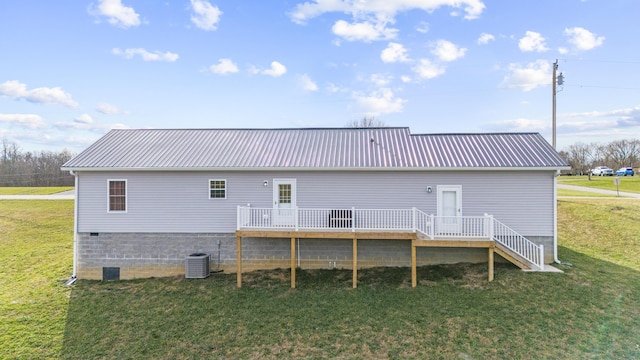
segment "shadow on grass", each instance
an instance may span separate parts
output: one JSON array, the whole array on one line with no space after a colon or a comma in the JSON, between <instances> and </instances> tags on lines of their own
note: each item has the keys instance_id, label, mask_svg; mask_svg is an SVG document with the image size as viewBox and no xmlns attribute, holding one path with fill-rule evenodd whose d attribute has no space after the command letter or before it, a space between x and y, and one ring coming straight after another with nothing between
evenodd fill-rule
<instances>
[{"instance_id":1,"label":"shadow on grass","mask_svg":"<svg viewBox=\"0 0 640 360\"><path fill-rule=\"evenodd\" d=\"M589 257L560 247L560 257L575 266L561 266L565 273L525 273L508 264L496 264L495 282L487 282L487 266L466 264L418 267L419 286L411 288L410 268L380 268L359 270L358 289L351 289L351 270L297 270L297 289L290 289L289 269L244 273L242 289L235 288L235 274L216 274L206 279L188 280L180 277L114 282L78 281L72 291L64 337L63 358L328 358L489 358L640 358L640 275L638 271Z\"/></svg>"}]
</instances>

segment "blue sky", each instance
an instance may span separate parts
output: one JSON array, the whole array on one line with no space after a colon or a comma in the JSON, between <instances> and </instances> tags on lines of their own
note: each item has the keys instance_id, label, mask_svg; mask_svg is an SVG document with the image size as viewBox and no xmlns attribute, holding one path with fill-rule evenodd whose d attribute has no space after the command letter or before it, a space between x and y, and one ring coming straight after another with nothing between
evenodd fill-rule
<instances>
[{"instance_id":1,"label":"blue sky","mask_svg":"<svg viewBox=\"0 0 640 360\"><path fill-rule=\"evenodd\" d=\"M0 137L28 151L59 150L81 151L111 128L227 128L338 127L370 115L390 126L409 126L413 133L539 132L551 142L551 71L556 58L566 81L557 94L558 150L578 142L607 142L618 139L640 138L640 33L636 24L640 0L315 0L301 1L229 0L1 0L0 5Z\"/></svg>"}]
</instances>

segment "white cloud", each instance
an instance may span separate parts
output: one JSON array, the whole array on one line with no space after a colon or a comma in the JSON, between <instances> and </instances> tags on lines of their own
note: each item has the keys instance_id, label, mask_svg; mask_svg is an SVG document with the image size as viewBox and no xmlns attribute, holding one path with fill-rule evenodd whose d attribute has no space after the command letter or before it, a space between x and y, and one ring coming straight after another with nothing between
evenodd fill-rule
<instances>
[{"instance_id":1,"label":"white cloud","mask_svg":"<svg viewBox=\"0 0 640 360\"><path fill-rule=\"evenodd\" d=\"M402 75L404 76L400 76L402 77L400 78L403 83L410 83L412 81L411 77L410 77L406 75Z\"/></svg>"},{"instance_id":2,"label":"white cloud","mask_svg":"<svg viewBox=\"0 0 640 360\"><path fill-rule=\"evenodd\" d=\"M24 99L30 102L45 104L58 104L73 108L79 107L78 103L73 100L70 94L64 91L60 87L48 88L42 87L28 90L26 85L16 80L12 80L0 84L0 95L8 96L15 99Z\"/></svg>"},{"instance_id":3,"label":"white cloud","mask_svg":"<svg viewBox=\"0 0 640 360\"><path fill-rule=\"evenodd\" d=\"M383 87L389 85L393 79L393 76L392 76L385 74L372 74L370 77L370 82L379 87Z\"/></svg>"},{"instance_id":4,"label":"white cloud","mask_svg":"<svg viewBox=\"0 0 640 360\"><path fill-rule=\"evenodd\" d=\"M377 116L383 114L387 114L401 112L403 109L403 104L407 101L396 97L391 89L387 88L381 88L367 95L355 94L356 100L358 104L368 115Z\"/></svg>"},{"instance_id":5,"label":"white cloud","mask_svg":"<svg viewBox=\"0 0 640 360\"><path fill-rule=\"evenodd\" d=\"M53 126L58 129L63 130L73 129L78 130L84 130L89 131L94 133L98 133L102 134L109 130L114 129L126 129L130 127L122 124L100 124L94 123L92 118L88 114L83 114L72 121L62 122L57 122L53 123Z\"/></svg>"},{"instance_id":6,"label":"white cloud","mask_svg":"<svg viewBox=\"0 0 640 360\"><path fill-rule=\"evenodd\" d=\"M347 93L349 90L347 88L341 87L332 83L329 83L326 89L328 93Z\"/></svg>"},{"instance_id":7,"label":"white cloud","mask_svg":"<svg viewBox=\"0 0 640 360\"><path fill-rule=\"evenodd\" d=\"M568 54L569 52L569 50L567 48L563 47L559 47L558 50L559 53L565 55L563 54Z\"/></svg>"},{"instance_id":8,"label":"white cloud","mask_svg":"<svg viewBox=\"0 0 640 360\"><path fill-rule=\"evenodd\" d=\"M631 117L640 118L640 106L632 108L619 109L607 111L596 111L576 113L570 113L562 116L570 118L581 117L586 117L590 118L599 117L603 117L618 116L622 118L629 118Z\"/></svg>"},{"instance_id":9,"label":"white cloud","mask_svg":"<svg viewBox=\"0 0 640 360\"><path fill-rule=\"evenodd\" d=\"M280 63L274 60L271 64L271 68L269 69L264 70L260 71L260 73L266 75L274 77L278 77L283 75L285 74L287 70L285 66Z\"/></svg>"},{"instance_id":10,"label":"white cloud","mask_svg":"<svg viewBox=\"0 0 640 360\"><path fill-rule=\"evenodd\" d=\"M548 120L544 120L521 118L516 118L495 123L501 126L500 128L510 132L542 132L550 127L550 123Z\"/></svg>"},{"instance_id":11,"label":"white cloud","mask_svg":"<svg viewBox=\"0 0 640 360\"><path fill-rule=\"evenodd\" d=\"M32 129L36 129L45 128L46 126L41 116L34 114L0 114L0 122L4 122L13 125L25 128Z\"/></svg>"},{"instance_id":12,"label":"white cloud","mask_svg":"<svg viewBox=\"0 0 640 360\"><path fill-rule=\"evenodd\" d=\"M549 50L545 45L545 40L540 33L535 32L531 31L526 31L525 36L519 40L518 45L521 51L526 52L543 52Z\"/></svg>"},{"instance_id":13,"label":"white cloud","mask_svg":"<svg viewBox=\"0 0 640 360\"><path fill-rule=\"evenodd\" d=\"M467 50L466 48L461 48L454 44L446 40L438 40L430 46L432 47L431 53L437 57L441 61L446 62L450 62L458 59L464 57Z\"/></svg>"},{"instance_id":14,"label":"white cloud","mask_svg":"<svg viewBox=\"0 0 640 360\"><path fill-rule=\"evenodd\" d=\"M485 45L489 43L490 41L494 41L495 40L495 36L491 34L485 33L481 33L477 41L477 43L481 45Z\"/></svg>"},{"instance_id":15,"label":"white cloud","mask_svg":"<svg viewBox=\"0 0 640 360\"><path fill-rule=\"evenodd\" d=\"M218 64L212 65L209 68L210 71L216 74L224 75L232 73L237 73L239 70L236 64L234 64L232 60L227 58L222 58L221 60L220 58Z\"/></svg>"},{"instance_id":16,"label":"white cloud","mask_svg":"<svg viewBox=\"0 0 640 360\"><path fill-rule=\"evenodd\" d=\"M96 9L92 5L89 10L90 14L98 16L102 16L106 17L108 22L112 25L123 28L127 28L140 25L140 21L139 16L132 7L124 6L120 0L99 0Z\"/></svg>"},{"instance_id":17,"label":"white cloud","mask_svg":"<svg viewBox=\"0 0 640 360\"><path fill-rule=\"evenodd\" d=\"M431 79L439 76L445 73L446 69L444 66L434 63L428 59L420 59L419 63L411 69L416 73L422 78Z\"/></svg>"},{"instance_id":18,"label":"white cloud","mask_svg":"<svg viewBox=\"0 0 640 360\"><path fill-rule=\"evenodd\" d=\"M583 28L579 27L575 27L573 28L566 28L564 31L564 35L568 38L569 44L570 42L577 51L586 51L602 45L606 37L599 36Z\"/></svg>"},{"instance_id":19,"label":"white cloud","mask_svg":"<svg viewBox=\"0 0 640 360\"><path fill-rule=\"evenodd\" d=\"M506 75L501 85L502 87L520 89L524 91L529 91L538 87L549 85L551 82L551 65L548 61L542 60L538 60L535 62L526 64L526 66L519 64L510 64L508 68L509 74Z\"/></svg>"},{"instance_id":20,"label":"white cloud","mask_svg":"<svg viewBox=\"0 0 640 360\"><path fill-rule=\"evenodd\" d=\"M339 20L332 26L332 32L336 35L341 37L348 41L361 41L368 42L380 40L386 40L395 38L398 31L397 29L389 28L386 27L386 22L377 22L373 24L367 21L363 22L355 22L350 24L343 20Z\"/></svg>"},{"instance_id":21,"label":"white cloud","mask_svg":"<svg viewBox=\"0 0 640 360\"><path fill-rule=\"evenodd\" d=\"M316 83L306 74L303 74L298 76L299 83L303 90L308 91L317 91L318 87Z\"/></svg>"},{"instance_id":22,"label":"white cloud","mask_svg":"<svg viewBox=\"0 0 640 360\"><path fill-rule=\"evenodd\" d=\"M163 52L157 51L152 53L142 48L130 48L122 50L118 48L111 49L113 54L121 56L127 59L132 59L134 56L139 55L143 61L156 61L175 62L179 58L178 54L170 52Z\"/></svg>"},{"instance_id":23,"label":"white cloud","mask_svg":"<svg viewBox=\"0 0 640 360\"><path fill-rule=\"evenodd\" d=\"M97 111L101 113L110 115L115 114L121 113L120 109L113 105L106 103L101 103L97 105L96 110Z\"/></svg>"},{"instance_id":24,"label":"white cloud","mask_svg":"<svg viewBox=\"0 0 640 360\"><path fill-rule=\"evenodd\" d=\"M410 60L407 54L407 51L402 44L390 42L387 47L381 53L381 57L382 61L386 63L405 62L410 61Z\"/></svg>"},{"instance_id":25,"label":"white cloud","mask_svg":"<svg viewBox=\"0 0 640 360\"><path fill-rule=\"evenodd\" d=\"M428 32L430 28L428 23L423 21L419 23L415 30L418 32L422 33L426 33Z\"/></svg>"},{"instance_id":26,"label":"white cloud","mask_svg":"<svg viewBox=\"0 0 640 360\"><path fill-rule=\"evenodd\" d=\"M223 12L216 6L211 5L210 3L204 0L191 0L191 6L194 12L195 13L191 16L191 20L198 28L209 31L217 30L217 25Z\"/></svg>"},{"instance_id":27,"label":"white cloud","mask_svg":"<svg viewBox=\"0 0 640 360\"><path fill-rule=\"evenodd\" d=\"M77 124L89 125L93 123L93 120L90 115L89 115L85 113L79 116L74 119L74 122L79 123Z\"/></svg>"},{"instance_id":28,"label":"white cloud","mask_svg":"<svg viewBox=\"0 0 640 360\"><path fill-rule=\"evenodd\" d=\"M368 1L352 0L312 0L297 5L289 15L292 21L299 24L304 24L310 19L326 13L334 12L338 12L352 15L354 19L359 18L375 17L377 19L383 19L392 20L397 13L414 10L421 10L430 13L441 7L447 6L463 10L465 14L465 19L474 19L480 16L485 7L484 3L480 0L396 0L392 1L386 0L372 0Z\"/></svg>"}]
</instances>

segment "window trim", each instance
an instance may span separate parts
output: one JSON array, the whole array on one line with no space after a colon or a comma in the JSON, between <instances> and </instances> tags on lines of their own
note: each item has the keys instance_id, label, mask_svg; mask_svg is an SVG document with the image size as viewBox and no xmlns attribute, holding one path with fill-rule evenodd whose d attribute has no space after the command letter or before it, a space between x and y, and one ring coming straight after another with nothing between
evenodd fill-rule
<instances>
[{"instance_id":1,"label":"window trim","mask_svg":"<svg viewBox=\"0 0 640 360\"><path fill-rule=\"evenodd\" d=\"M223 200L227 199L228 189L228 183L226 179L209 179L208 182L208 196L210 200ZM212 191L211 182L214 181L224 182L224 189L214 189L217 190L224 190L224 197L212 197L211 194Z\"/></svg>"},{"instance_id":2,"label":"window trim","mask_svg":"<svg viewBox=\"0 0 640 360\"><path fill-rule=\"evenodd\" d=\"M108 179L107 182L107 212L110 213L127 213L128 211L128 184L127 179ZM124 205L125 209L123 210L112 210L111 207L111 201L110 201L112 196L110 192L111 188L110 189L110 184L113 182L124 182L125 190L124 198L125 200Z\"/></svg>"}]
</instances>

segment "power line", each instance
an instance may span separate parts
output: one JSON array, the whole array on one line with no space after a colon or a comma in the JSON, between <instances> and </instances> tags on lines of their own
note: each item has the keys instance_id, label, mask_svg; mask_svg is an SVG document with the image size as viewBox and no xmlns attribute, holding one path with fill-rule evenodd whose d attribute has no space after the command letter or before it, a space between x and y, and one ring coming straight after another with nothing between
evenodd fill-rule
<instances>
[{"instance_id":1,"label":"power line","mask_svg":"<svg viewBox=\"0 0 640 360\"><path fill-rule=\"evenodd\" d=\"M602 63L623 64L635 64L640 65L640 61L631 61L611 60L595 60L575 59L568 59L564 58L566 59L559 59L563 62L569 62L573 61L580 62Z\"/></svg>"},{"instance_id":2,"label":"power line","mask_svg":"<svg viewBox=\"0 0 640 360\"><path fill-rule=\"evenodd\" d=\"M584 85L579 84L575 85L564 85L566 86L584 88L594 88L607 89L626 90L640 90L640 88L636 87L622 87L608 86L588 85Z\"/></svg>"}]
</instances>

